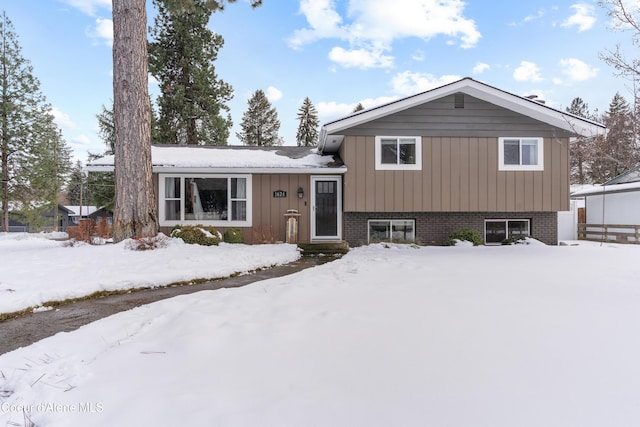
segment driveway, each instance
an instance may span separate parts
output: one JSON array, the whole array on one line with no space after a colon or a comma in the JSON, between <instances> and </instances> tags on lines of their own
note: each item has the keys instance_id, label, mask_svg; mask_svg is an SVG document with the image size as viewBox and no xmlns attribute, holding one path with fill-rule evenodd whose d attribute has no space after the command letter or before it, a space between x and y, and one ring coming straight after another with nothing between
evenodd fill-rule
<instances>
[{"instance_id":1,"label":"driveway","mask_svg":"<svg viewBox=\"0 0 640 427\"><path fill-rule=\"evenodd\" d=\"M295 262L263 270L249 274L198 284L158 288L135 291L130 293L86 300L66 305L60 306L53 310L29 314L0 322L0 355L31 344L44 338L54 335L59 332L68 332L99 319L149 303L179 295L192 293L204 290L239 287L266 279L283 276L334 260L336 256L306 256Z\"/></svg>"}]
</instances>

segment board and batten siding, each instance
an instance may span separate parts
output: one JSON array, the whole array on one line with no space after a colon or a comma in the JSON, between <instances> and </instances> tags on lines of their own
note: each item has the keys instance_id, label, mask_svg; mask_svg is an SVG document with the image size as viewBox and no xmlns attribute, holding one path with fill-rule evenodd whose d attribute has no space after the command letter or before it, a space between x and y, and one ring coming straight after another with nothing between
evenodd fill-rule
<instances>
[{"instance_id":1,"label":"board and batten siding","mask_svg":"<svg viewBox=\"0 0 640 427\"><path fill-rule=\"evenodd\" d=\"M260 243L280 241L285 241L286 235L286 222L285 213L290 209L296 209L300 213L298 225L298 242L310 242L310 175L296 174L256 174L252 176L253 204L252 210L253 216L252 243ZM274 197L273 192L280 190L287 191L286 197L278 198ZM300 186L304 191L304 197L299 199L296 192Z\"/></svg>"},{"instance_id":2,"label":"board and batten siding","mask_svg":"<svg viewBox=\"0 0 640 427\"><path fill-rule=\"evenodd\" d=\"M544 171L498 171L498 137L460 137L422 136L422 171L383 171L375 169L375 136L347 136L343 142L340 153L348 169L344 177L344 212L541 212L569 210L569 138L544 137ZM507 136L522 136L518 133ZM394 135L391 131L383 135Z\"/></svg>"}]
</instances>

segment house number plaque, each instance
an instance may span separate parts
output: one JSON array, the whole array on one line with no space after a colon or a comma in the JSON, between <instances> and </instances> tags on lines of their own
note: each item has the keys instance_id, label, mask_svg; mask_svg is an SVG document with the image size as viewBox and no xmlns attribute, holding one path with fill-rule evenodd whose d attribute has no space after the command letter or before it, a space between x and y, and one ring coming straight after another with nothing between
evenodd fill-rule
<instances>
[{"instance_id":1,"label":"house number plaque","mask_svg":"<svg viewBox=\"0 0 640 427\"><path fill-rule=\"evenodd\" d=\"M287 196L287 192L283 190L277 190L273 192L273 197L276 198L286 198Z\"/></svg>"}]
</instances>

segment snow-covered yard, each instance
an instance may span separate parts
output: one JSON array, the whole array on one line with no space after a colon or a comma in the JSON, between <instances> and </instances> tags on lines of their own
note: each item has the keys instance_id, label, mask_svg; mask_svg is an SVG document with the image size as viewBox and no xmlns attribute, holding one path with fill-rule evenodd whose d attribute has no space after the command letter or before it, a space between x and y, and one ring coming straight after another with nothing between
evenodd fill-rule
<instances>
[{"instance_id":1,"label":"snow-covered yard","mask_svg":"<svg viewBox=\"0 0 640 427\"><path fill-rule=\"evenodd\" d=\"M0 313L16 312L31 307L38 307L47 301L59 301L86 296L96 292L161 286L198 279L215 279L275 265L285 264L298 259L300 255L295 245L256 245L252 246L224 244L212 247L185 244L181 239L165 238L166 248L150 251L136 251L128 249L128 241L113 245L92 245L80 243L72 247L66 247L67 243L56 239L67 235L63 233L55 234L0 233Z\"/></svg>"},{"instance_id":2,"label":"snow-covered yard","mask_svg":"<svg viewBox=\"0 0 640 427\"><path fill-rule=\"evenodd\" d=\"M184 425L241 426L640 426L640 247L582 243L578 246L447 247L373 246L357 248L339 260L286 277L259 282L242 288L199 292L140 307L0 356L0 425L22 425L27 419L39 426L163 426ZM87 281L96 279L85 270Z\"/></svg>"}]
</instances>

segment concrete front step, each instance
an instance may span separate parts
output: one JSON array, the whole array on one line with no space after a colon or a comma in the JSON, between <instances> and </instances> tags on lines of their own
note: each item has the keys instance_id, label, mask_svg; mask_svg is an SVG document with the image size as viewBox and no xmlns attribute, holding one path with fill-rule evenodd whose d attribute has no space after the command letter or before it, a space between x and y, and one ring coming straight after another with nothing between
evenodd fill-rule
<instances>
[{"instance_id":1,"label":"concrete front step","mask_svg":"<svg viewBox=\"0 0 640 427\"><path fill-rule=\"evenodd\" d=\"M344 254L349 251L349 247L347 242L341 241L343 242L325 242L303 243L299 243L298 246L303 251L303 255L331 254Z\"/></svg>"}]
</instances>

